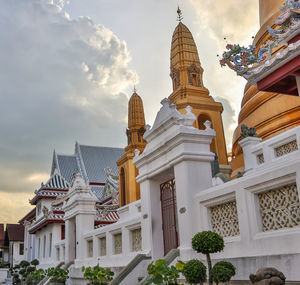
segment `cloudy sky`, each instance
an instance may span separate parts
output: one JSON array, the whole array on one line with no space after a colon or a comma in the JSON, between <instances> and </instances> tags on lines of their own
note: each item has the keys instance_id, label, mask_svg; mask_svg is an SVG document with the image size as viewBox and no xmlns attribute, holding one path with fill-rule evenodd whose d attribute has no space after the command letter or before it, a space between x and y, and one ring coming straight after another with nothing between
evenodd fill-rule
<instances>
[{"instance_id":1,"label":"cloudy sky","mask_svg":"<svg viewBox=\"0 0 300 285\"><path fill-rule=\"evenodd\" d=\"M124 147L126 143L125 132L127 121L127 104L134 85L143 99L147 123L152 124L160 105L160 101L171 93L171 81L169 77L169 62L171 38L176 25L176 12L178 3L183 11L183 23L187 25L193 34L198 47L200 59L204 70L204 83L214 97L224 104L223 120L225 124L227 144L230 150L232 132L240 107L245 81L237 77L234 73L219 66L217 55L222 53L226 44L224 38L233 43L251 44L251 38L258 29L258 0L245 1L233 0L125 0L0 0L0 185L0 223L16 222L31 208L27 200L33 197L33 191L49 178L53 148L59 153L73 154L75 141L85 144Z\"/></svg>"}]
</instances>

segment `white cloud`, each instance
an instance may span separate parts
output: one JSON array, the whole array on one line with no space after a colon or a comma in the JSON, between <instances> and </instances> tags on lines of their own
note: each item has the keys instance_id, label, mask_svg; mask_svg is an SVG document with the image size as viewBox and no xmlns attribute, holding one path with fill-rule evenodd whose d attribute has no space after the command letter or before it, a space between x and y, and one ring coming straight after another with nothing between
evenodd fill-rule
<instances>
[{"instance_id":1,"label":"white cloud","mask_svg":"<svg viewBox=\"0 0 300 285\"><path fill-rule=\"evenodd\" d=\"M259 27L258 22L259 11L258 10L258 1L241 1L237 0L219 1L209 1L189 0L195 11L198 16L194 24L198 30L194 34L199 49L200 57L204 70L204 83L210 90L213 97L225 98L222 102L224 106L224 115L223 113L224 126L228 151L231 151L232 135L235 123L236 124L244 89L246 82L243 78L237 76L233 71L228 68L221 68L219 64L219 58L217 58L217 54L221 55L225 49L226 43L223 38L226 37L228 43L239 43L246 46L250 44Z\"/></svg>"},{"instance_id":2,"label":"white cloud","mask_svg":"<svg viewBox=\"0 0 300 285\"><path fill-rule=\"evenodd\" d=\"M102 25L97 25L89 17L81 17L74 19L64 12L64 5L68 2L60 0L0 0L0 32L1 36L0 53L1 70L0 81L0 110L1 114L0 127L1 138L0 143L0 190L15 192L33 191L41 183L36 180L41 178L45 179L44 173L49 173L52 153L54 147L60 152L72 153L75 140L87 144L121 146L125 139L126 119L128 99L124 92L128 86L133 86L138 80L137 74L127 66L131 59L125 42L121 40L110 30Z\"/></svg>"}]
</instances>

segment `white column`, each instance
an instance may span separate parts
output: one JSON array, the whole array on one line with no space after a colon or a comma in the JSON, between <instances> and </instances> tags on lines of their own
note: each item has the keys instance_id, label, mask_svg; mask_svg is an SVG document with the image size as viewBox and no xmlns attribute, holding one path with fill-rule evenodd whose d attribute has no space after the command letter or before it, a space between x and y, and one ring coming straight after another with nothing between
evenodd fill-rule
<instances>
[{"instance_id":1,"label":"white column","mask_svg":"<svg viewBox=\"0 0 300 285\"><path fill-rule=\"evenodd\" d=\"M244 160L245 168L245 172L252 170L257 167L257 160L256 155L252 154L252 147L262 142L262 139L257 137L247 137L242 140L239 143L243 150Z\"/></svg>"},{"instance_id":2,"label":"white column","mask_svg":"<svg viewBox=\"0 0 300 285\"><path fill-rule=\"evenodd\" d=\"M161 206L160 195L160 184L158 181L150 180L146 180L141 183L140 187L141 191L142 213L142 250L147 253L151 253L152 257L155 259L163 257L164 249L163 239L162 222Z\"/></svg>"},{"instance_id":3,"label":"white column","mask_svg":"<svg viewBox=\"0 0 300 285\"><path fill-rule=\"evenodd\" d=\"M195 196L199 191L207 189L212 186L212 180L210 160L205 161L183 161L174 166L176 188L177 210L178 215L179 233L180 249L182 250L191 248L191 240L196 233L200 231L200 209L195 200Z\"/></svg>"},{"instance_id":4,"label":"white column","mask_svg":"<svg viewBox=\"0 0 300 285\"><path fill-rule=\"evenodd\" d=\"M65 221L65 248L66 254L65 258L66 262L67 263L71 261L74 261L75 257L75 223L74 219L70 219Z\"/></svg>"},{"instance_id":5,"label":"white column","mask_svg":"<svg viewBox=\"0 0 300 285\"><path fill-rule=\"evenodd\" d=\"M76 216L76 260L83 260L87 255L87 241L83 238L83 234L85 234L94 230L94 214L79 214L77 215Z\"/></svg>"}]
</instances>

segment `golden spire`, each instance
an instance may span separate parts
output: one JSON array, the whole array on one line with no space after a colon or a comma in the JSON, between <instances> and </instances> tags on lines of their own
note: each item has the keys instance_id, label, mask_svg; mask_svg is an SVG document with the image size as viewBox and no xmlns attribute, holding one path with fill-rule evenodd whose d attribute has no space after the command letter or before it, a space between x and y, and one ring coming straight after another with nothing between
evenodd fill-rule
<instances>
[{"instance_id":1,"label":"golden spire","mask_svg":"<svg viewBox=\"0 0 300 285\"><path fill-rule=\"evenodd\" d=\"M195 43L194 39L191 33L187 27L181 22L182 16L180 8L178 8L178 17L179 23L176 28L173 34L172 39L171 49L170 64L170 75L173 81L173 89L176 90L180 86L187 85L187 84L196 86L203 87L202 76L203 70L200 63L197 47ZM194 75L197 78L193 78Z\"/></svg>"},{"instance_id":2,"label":"golden spire","mask_svg":"<svg viewBox=\"0 0 300 285\"><path fill-rule=\"evenodd\" d=\"M128 127L129 129L133 128L137 128L144 127L145 125L145 120L143 106L143 102L141 98L136 92L136 88L134 86L134 92L131 97L129 101L128 114Z\"/></svg>"}]
</instances>

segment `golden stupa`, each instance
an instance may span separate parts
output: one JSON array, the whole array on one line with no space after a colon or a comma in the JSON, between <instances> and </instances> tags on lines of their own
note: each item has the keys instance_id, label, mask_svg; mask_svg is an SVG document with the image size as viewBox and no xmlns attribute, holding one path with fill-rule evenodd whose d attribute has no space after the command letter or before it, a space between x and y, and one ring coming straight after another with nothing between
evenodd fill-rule
<instances>
[{"instance_id":1,"label":"golden stupa","mask_svg":"<svg viewBox=\"0 0 300 285\"><path fill-rule=\"evenodd\" d=\"M143 138L143 135L145 131L145 119L144 114L143 103L141 97L134 91L129 101L128 108L128 127L126 133L128 140L128 144L126 148L125 147L125 152L117 163L119 170L119 181L120 189L119 193L120 207L140 199L140 185L136 181L136 176L138 175L138 171L133 163L134 154L134 150L137 149L142 152L146 145L146 143Z\"/></svg>"},{"instance_id":2,"label":"golden stupa","mask_svg":"<svg viewBox=\"0 0 300 285\"><path fill-rule=\"evenodd\" d=\"M189 106L193 107L192 112L196 115L195 128L204 129L204 123L207 119L212 122L212 126L216 131L216 136L213 140L211 146L211 151L213 151L217 154L220 164L220 169L223 173L230 174L231 170L230 166L228 165L226 148L222 117L223 107L221 103L215 101L213 97L209 95L209 90L204 87L203 78L203 69L200 62L197 47L192 34L188 28L181 22L181 12L179 8L178 12L179 16L179 23L175 29L172 38L170 58L170 74L173 85L173 91L169 98L172 103L176 104L177 110L185 114L185 108Z\"/></svg>"},{"instance_id":3,"label":"golden stupa","mask_svg":"<svg viewBox=\"0 0 300 285\"><path fill-rule=\"evenodd\" d=\"M233 170L232 177L236 177L239 172L243 173L244 169L244 162L241 148L238 143L241 138L241 125L244 124L250 127L255 127L257 132L258 136L264 140L272 137L278 134L294 127L300 125L300 98L296 96L285 95L276 93L264 92L258 91L257 87L252 85L247 84L245 88L244 95L241 105L241 110L238 119L238 125L234 132L232 144L232 158L231 165ZM280 12L280 7L286 0L259 0L260 28L254 39L254 45L259 48L263 44L271 37L267 30L267 26L274 26L274 21L278 16Z\"/></svg>"}]
</instances>

